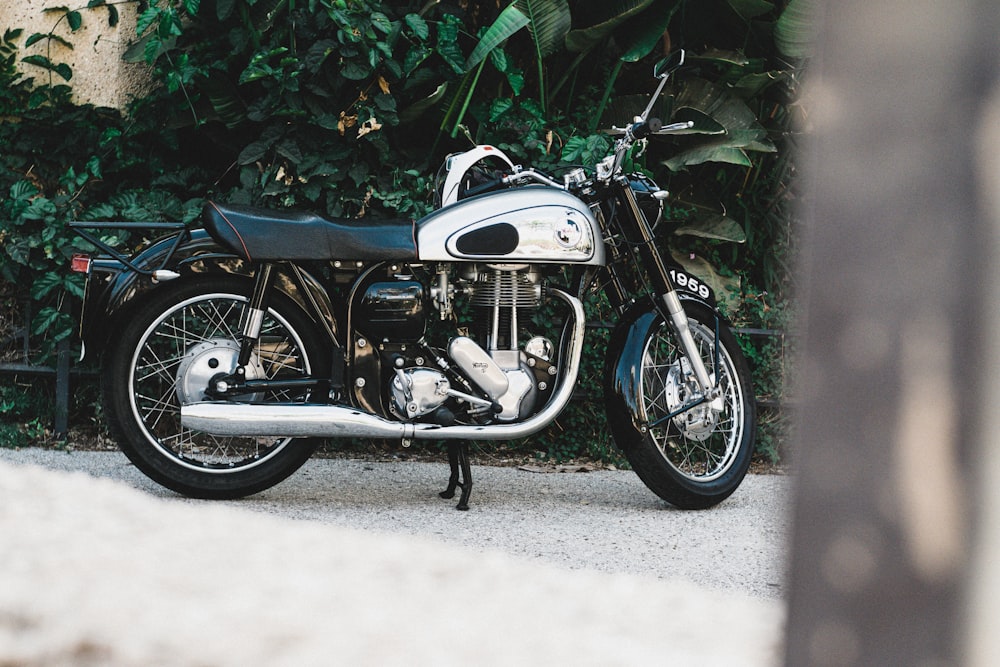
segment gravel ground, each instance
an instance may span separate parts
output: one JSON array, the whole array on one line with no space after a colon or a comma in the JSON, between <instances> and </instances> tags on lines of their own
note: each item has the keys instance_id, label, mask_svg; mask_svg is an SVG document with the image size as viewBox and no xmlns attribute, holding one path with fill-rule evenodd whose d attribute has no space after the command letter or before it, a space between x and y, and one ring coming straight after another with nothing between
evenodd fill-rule
<instances>
[{"instance_id":1,"label":"gravel ground","mask_svg":"<svg viewBox=\"0 0 1000 667\"><path fill-rule=\"evenodd\" d=\"M777 601L783 598L791 477L779 475L749 475L731 498L711 510L695 512L677 510L657 498L629 471L594 471L583 473L536 473L509 467L473 466L474 485L469 512L454 511L454 502L436 497L448 477L447 464L408 461L382 462L341 459L313 459L283 484L240 501L199 501L182 498L147 479L118 452L30 450L0 450L0 461L41 466L50 470L76 471L121 482L156 497L196 506L228 506L279 517L386 534L417 536L479 552L496 552L565 569L637 575L669 581L686 581L710 590L735 592Z\"/></svg>"},{"instance_id":2,"label":"gravel ground","mask_svg":"<svg viewBox=\"0 0 1000 667\"><path fill-rule=\"evenodd\" d=\"M445 467L440 464L317 460L280 487L247 501L229 503L184 501L150 484L114 452L0 451L0 664L22 667L323 666L333 664L394 666L521 665L595 667L665 664L706 667L770 667L781 663L785 607L780 599L745 594L744 589L772 597L779 589L785 478L754 477L720 509L697 513L675 512L649 496L629 473L537 474L502 468L477 468L476 505L463 514L435 496Z\"/></svg>"}]
</instances>

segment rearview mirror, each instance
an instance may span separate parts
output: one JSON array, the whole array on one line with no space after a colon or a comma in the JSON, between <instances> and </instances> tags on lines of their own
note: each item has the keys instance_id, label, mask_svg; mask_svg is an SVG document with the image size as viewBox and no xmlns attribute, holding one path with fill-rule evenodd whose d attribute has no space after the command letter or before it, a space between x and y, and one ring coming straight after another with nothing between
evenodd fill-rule
<instances>
[{"instance_id":1,"label":"rearview mirror","mask_svg":"<svg viewBox=\"0 0 1000 667\"><path fill-rule=\"evenodd\" d=\"M668 55L656 63L654 67L654 77L658 79L664 78L683 65L685 58L685 52L682 48Z\"/></svg>"}]
</instances>

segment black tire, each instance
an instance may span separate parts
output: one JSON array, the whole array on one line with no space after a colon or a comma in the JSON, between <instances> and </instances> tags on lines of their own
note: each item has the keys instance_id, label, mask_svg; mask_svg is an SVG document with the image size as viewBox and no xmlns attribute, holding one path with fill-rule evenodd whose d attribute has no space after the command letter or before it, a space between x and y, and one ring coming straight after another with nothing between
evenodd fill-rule
<instances>
[{"instance_id":1,"label":"black tire","mask_svg":"<svg viewBox=\"0 0 1000 667\"><path fill-rule=\"evenodd\" d=\"M211 374L232 371L236 362L240 316L253 289L253 280L234 276L216 275L165 283L135 306L117 336L110 343L102 379L104 402L109 427L123 452L147 476L166 487L187 496L210 499L230 499L250 495L277 484L298 469L314 451L317 441L287 438L255 437L216 437L180 427L180 404L204 399L202 392ZM317 327L296 303L281 293L273 293L258 346L247 368L249 379L300 376L329 368L328 349ZM308 393L272 392L240 398L257 401L303 402L309 399Z\"/></svg>"},{"instance_id":2,"label":"black tire","mask_svg":"<svg viewBox=\"0 0 1000 667\"><path fill-rule=\"evenodd\" d=\"M606 385L609 423L616 442L641 480L659 497L682 509L703 509L716 505L733 493L745 477L753 454L756 431L756 408L748 364L732 333L724 323L719 323L719 369L715 368L716 314L701 303L688 302L685 306L693 336L710 375L715 379L717 372L723 392L720 405L703 404L654 427L641 430L626 403L612 395L611 384ZM635 403L642 414L638 423L652 424L685 403L691 389L681 362L680 344L672 330L658 315L651 321L643 343Z\"/></svg>"}]
</instances>

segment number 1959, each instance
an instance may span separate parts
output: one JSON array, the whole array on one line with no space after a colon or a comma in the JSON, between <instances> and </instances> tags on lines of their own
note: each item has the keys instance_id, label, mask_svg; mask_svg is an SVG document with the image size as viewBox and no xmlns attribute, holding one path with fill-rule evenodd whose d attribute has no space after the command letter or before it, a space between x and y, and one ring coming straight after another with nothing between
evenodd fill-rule
<instances>
[{"instance_id":1,"label":"number 1959","mask_svg":"<svg viewBox=\"0 0 1000 667\"><path fill-rule=\"evenodd\" d=\"M672 268L669 272L672 281L677 288L685 290L695 294L704 299L709 299L711 293L708 286L697 278L686 273Z\"/></svg>"}]
</instances>

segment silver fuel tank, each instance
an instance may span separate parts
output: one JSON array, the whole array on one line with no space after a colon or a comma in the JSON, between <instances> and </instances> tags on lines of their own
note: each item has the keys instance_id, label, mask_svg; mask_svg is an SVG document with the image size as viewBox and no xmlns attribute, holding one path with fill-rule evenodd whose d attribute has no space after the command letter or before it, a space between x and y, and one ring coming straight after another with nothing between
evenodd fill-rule
<instances>
[{"instance_id":1,"label":"silver fuel tank","mask_svg":"<svg viewBox=\"0 0 1000 667\"><path fill-rule=\"evenodd\" d=\"M567 192L547 186L527 186L482 195L454 203L436 211L419 221L417 225L417 244L419 259L425 261L452 261L456 259L491 262L566 263L593 265L605 265L605 258L599 225L586 204Z\"/></svg>"}]
</instances>

